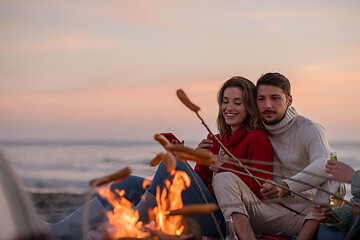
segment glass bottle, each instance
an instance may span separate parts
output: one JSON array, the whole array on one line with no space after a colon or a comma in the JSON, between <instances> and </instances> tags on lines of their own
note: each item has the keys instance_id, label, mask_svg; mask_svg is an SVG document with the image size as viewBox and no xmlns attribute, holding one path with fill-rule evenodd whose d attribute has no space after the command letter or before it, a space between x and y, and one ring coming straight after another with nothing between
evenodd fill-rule
<instances>
[{"instance_id":1,"label":"glass bottle","mask_svg":"<svg viewBox=\"0 0 360 240\"><path fill-rule=\"evenodd\" d=\"M332 181L331 184L335 184L339 185L336 190L335 194L343 198L346 194L346 188L344 183L340 183L336 181ZM342 206L343 202L343 201L332 195L330 197L330 206L333 208L337 208ZM337 157L336 152L331 152L330 155L330 159L336 161L337 161Z\"/></svg>"},{"instance_id":2,"label":"glass bottle","mask_svg":"<svg viewBox=\"0 0 360 240\"><path fill-rule=\"evenodd\" d=\"M238 240L238 239L235 232L233 221L231 216L229 216L228 218L227 216L226 223L226 236L225 240Z\"/></svg>"}]
</instances>

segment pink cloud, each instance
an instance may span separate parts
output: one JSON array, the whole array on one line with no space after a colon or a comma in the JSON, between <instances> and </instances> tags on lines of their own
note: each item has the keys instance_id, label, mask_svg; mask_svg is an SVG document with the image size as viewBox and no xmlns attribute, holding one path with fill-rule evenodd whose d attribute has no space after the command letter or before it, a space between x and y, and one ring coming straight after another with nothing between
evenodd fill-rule
<instances>
[{"instance_id":1,"label":"pink cloud","mask_svg":"<svg viewBox=\"0 0 360 240\"><path fill-rule=\"evenodd\" d=\"M201 114L211 129L216 129L214 125L217 111L216 94L219 83L207 83L181 84L179 80L177 84L172 83L159 85L137 86L107 87L75 91L49 92L38 93L34 92L7 93L0 95L0 125L5 129L10 129L8 135L22 137L31 136L64 137L88 136L123 137L127 135L133 137L153 136L156 132L172 131L180 137L192 136L192 140L194 136L201 137L206 136L206 132L197 116L180 102L176 95L176 89L182 88L193 102L201 107ZM121 133L121 136L116 135Z\"/></svg>"},{"instance_id":2,"label":"pink cloud","mask_svg":"<svg viewBox=\"0 0 360 240\"><path fill-rule=\"evenodd\" d=\"M101 121L105 120L131 123L134 122L143 122L144 118L151 122L155 122L159 119L163 119L167 121L175 121L179 118L179 114L186 115L190 112L177 98L175 86L147 86L143 87L133 86L126 87L117 87L93 89L82 91L74 91L54 93L20 93L3 95L0 104L0 109L6 116L23 119L29 118L36 119L47 119L51 121ZM204 84L196 86L196 84L191 86L191 91L188 85L184 89L197 104L205 105L204 110L211 106L216 105L216 98L215 93L218 86L214 84Z\"/></svg>"}]
</instances>

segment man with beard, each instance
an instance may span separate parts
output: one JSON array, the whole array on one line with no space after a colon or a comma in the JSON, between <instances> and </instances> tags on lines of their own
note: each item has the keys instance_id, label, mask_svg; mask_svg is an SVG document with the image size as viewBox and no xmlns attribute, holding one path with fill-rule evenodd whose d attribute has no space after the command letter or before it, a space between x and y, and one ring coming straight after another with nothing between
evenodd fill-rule
<instances>
[{"instance_id":1,"label":"man with beard","mask_svg":"<svg viewBox=\"0 0 360 240\"><path fill-rule=\"evenodd\" d=\"M287 179L292 178L318 186L322 185L326 181L322 178L304 173L309 172L326 175L325 170L326 161L329 157L331 151L323 127L298 114L292 104L292 99L289 80L280 73L268 73L261 76L257 82L257 104L270 139L274 149L275 159L274 173L283 176L282 178L274 176L274 181L286 188L284 188L268 183L264 184L261 192L266 199L277 199L290 200L284 203L285 207L275 203L265 203L259 200L234 173L218 173L213 180L213 187L220 207L225 218L232 216L236 233L240 239L255 239L255 234L286 235L298 235L297 239L311 239L315 236L319 223L312 218L311 211L311 203L296 195L287 189L300 193L312 199L317 191L307 185ZM280 164L293 169L283 168Z\"/></svg>"}]
</instances>

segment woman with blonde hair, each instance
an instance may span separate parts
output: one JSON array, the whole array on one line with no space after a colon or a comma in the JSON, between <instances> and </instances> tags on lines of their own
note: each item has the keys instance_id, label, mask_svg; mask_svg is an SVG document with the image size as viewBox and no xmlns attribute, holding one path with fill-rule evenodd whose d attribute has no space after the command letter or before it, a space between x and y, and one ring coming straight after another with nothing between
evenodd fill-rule
<instances>
[{"instance_id":1,"label":"woman with blonde hair","mask_svg":"<svg viewBox=\"0 0 360 240\"><path fill-rule=\"evenodd\" d=\"M273 162L273 151L271 143L265 132L261 117L256 104L256 90L254 84L246 78L235 76L230 79L223 84L219 91L218 96L219 112L218 110L217 124L219 132L216 136L229 151L233 155L238 159L256 160L268 162ZM228 172L228 170L219 169L219 166L208 166L197 164L194 169L213 195L212 184L213 172ZM217 155L224 155L225 153L211 136L201 141L197 148L209 150ZM260 188L252 178L234 172L260 199L265 199L260 192ZM272 166L255 163L250 162L242 164L252 167L272 172ZM244 172L243 168L227 163L222 163L221 167L232 169L239 171ZM272 179L272 175L251 171L252 175L266 179Z\"/></svg>"}]
</instances>

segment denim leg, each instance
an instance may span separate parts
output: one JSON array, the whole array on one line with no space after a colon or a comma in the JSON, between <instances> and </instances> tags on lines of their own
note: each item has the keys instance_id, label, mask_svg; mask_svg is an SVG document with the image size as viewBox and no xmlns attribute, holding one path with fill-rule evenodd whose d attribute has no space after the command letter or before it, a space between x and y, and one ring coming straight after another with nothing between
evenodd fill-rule
<instances>
[{"instance_id":1,"label":"denim leg","mask_svg":"<svg viewBox=\"0 0 360 240\"><path fill-rule=\"evenodd\" d=\"M182 171L186 172L189 176L191 180L191 184L189 188L185 189L182 193L182 198L184 206L185 205L201 203L205 203L199 189L192 177L192 173L193 174L206 198L209 203L217 203L215 197L210 193L205 185L200 178L188 163L177 160L177 166L176 170ZM162 162L158 168L157 172L156 172L151 184L148 189L149 192L155 196L156 196L156 186L160 186L161 190L165 185L165 180L172 180L172 177L169 172L168 173L165 166ZM216 227L211 216L209 215L194 215L190 217L193 217L200 223L202 230L204 236L213 237L219 237ZM225 231L225 225L223 217L221 211L217 210L214 214L217 221L220 226L222 233L226 232ZM185 167L187 164L188 168Z\"/></svg>"},{"instance_id":2,"label":"denim leg","mask_svg":"<svg viewBox=\"0 0 360 240\"><path fill-rule=\"evenodd\" d=\"M132 175L121 181L112 184L110 188L113 193L117 194L115 190L125 190L125 192L124 197L128 200L134 205L135 205L140 201L141 197L145 192L145 190L143 187L143 183L145 179L145 178L140 177ZM113 206L105 199L100 196L97 197L104 207L111 210L113 209Z\"/></svg>"},{"instance_id":3,"label":"denim leg","mask_svg":"<svg viewBox=\"0 0 360 240\"><path fill-rule=\"evenodd\" d=\"M317 232L317 240L330 240L328 239L335 240L341 240L345 233L344 231L341 231L334 227L331 227L324 224L321 224Z\"/></svg>"}]
</instances>

